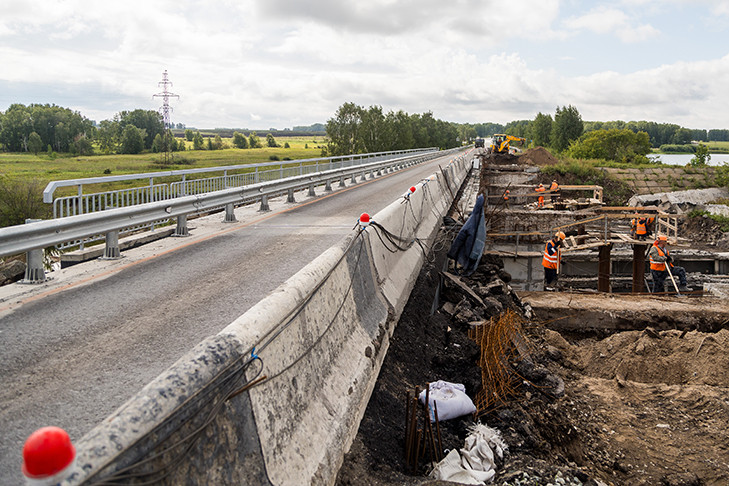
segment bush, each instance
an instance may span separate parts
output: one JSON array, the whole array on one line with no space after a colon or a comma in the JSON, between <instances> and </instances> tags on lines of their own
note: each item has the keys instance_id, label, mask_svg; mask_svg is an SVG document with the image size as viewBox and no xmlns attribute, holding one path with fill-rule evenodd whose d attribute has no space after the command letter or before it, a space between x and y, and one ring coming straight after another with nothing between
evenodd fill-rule
<instances>
[{"instance_id":1,"label":"bush","mask_svg":"<svg viewBox=\"0 0 729 486\"><path fill-rule=\"evenodd\" d=\"M669 144L665 144L660 146L659 150L666 153L695 153L696 149L694 145L690 144L682 145Z\"/></svg>"},{"instance_id":2,"label":"bush","mask_svg":"<svg viewBox=\"0 0 729 486\"><path fill-rule=\"evenodd\" d=\"M41 195L44 188L44 184L37 180L13 180L6 176L0 177L0 226L4 227L13 225L24 224L26 219L48 219L51 215L51 205L47 205L43 203Z\"/></svg>"},{"instance_id":3,"label":"bush","mask_svg":"<svg viewBox=\"0 0 729 486\"><path fill-rule=\"evenodd\" d=\"M274 161L278 161L281 159L276 155L270 155L269 158L269 160Z\"/></svg>"}]
</instances>

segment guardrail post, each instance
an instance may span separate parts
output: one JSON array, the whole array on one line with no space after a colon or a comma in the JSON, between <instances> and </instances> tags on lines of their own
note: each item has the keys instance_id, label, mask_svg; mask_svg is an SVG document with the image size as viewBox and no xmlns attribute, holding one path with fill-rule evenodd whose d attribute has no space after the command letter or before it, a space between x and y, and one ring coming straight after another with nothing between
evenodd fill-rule
<instances>
[{"instance_id":1,"label":"guardrail post","mask_svg":"<svg viewBox=\"0 0 729 486\"><path fill-rule=\"evenodd\" d=\"M314 184L312 183L313 184L309 184L309 188L308 195L310 197L316 197L315 189L314 188Z\"/></svg>"},{"instance_id":2,"label":"guardrail post","mask_svg":"<svg viewBox=\"0 0 729 486\"><path fill-rule=\"evenodd\" d=\"M224 223L230 223L237 222L234 211L234 207L233 203L230 203L226 205L225 210L225 216L223 222Z\"/></svg>"},{"instance_id":3,"label":"guardrail post","mask_svg":"<svg viewBox=\"0 0 729 486\"><path fill-rule=\"evenodd\" d=\"M331 180L329 179L327 179L325 185L325 191L328 192L332 192L333 190L331 186Z\"/></svg>"},{"instance_id":4,"label":"guardrail post","mask_svg":"<svg viewBox=\"0 0 729 486\"><path fill-rule=\"evenodd\" d=\"M270 209L268 201L268 196L266 195L262 195L261 198L261 204L259 208L259 211L269 211Z\"/></svg>"},{"instance_id":5,"label":"guardrail post","mask_svg":"<svg viewBox=\"0 0 729 486\"><path fill-rule=\"evenodd\" d=\"M294 195L294 189L288 189L287 202L288 203L296 203L296 201Z\"/></svg>"},{"instance_id":6,"label":"guardrail post","mask_svg":"<svg viewBox=\"0 0 729 486\"><path fill-rule=\"evenodd\" d=\"M175 233L171 236L180 237L184 237L189 236L189 233L187 225L187 215L179 215L177 218L177 223Z\"/></svg>"},{"instance_id":7,"label":"guardrail post","mask_svg":"<svg viewBox=\"0 0 729 486\"><path fill-rule=\"evenodd\" d=\"M343 176L341 176L339 182L339 187L346 187L345 181L345 177Z\"/></svg>"},{"instance_id":8,"label":"guardrail post","mask_svg":"<svg viewBox=\"0 0 729 486\"><path fill-rule=\"evenodd\" d=\"M106 233L105 238L105 247L104 254L99 258L102 260L113 260L120 259L121 257L120 249L118 241L119 237L119 230L115 230Z\"/></svg>"},{"instance_id":9,"label":"guardrail post","mask_svg":"<svg viewBox=\"0 0 729 486\"><path fill-rule=\"evenodd\" d=\"M46 277L43 264L43 248L30 250L26 254L26 268L23 280L19 283L30 284L42 283L46 281ZM40 219L26 219L25 224L41 221Z\"/></svg>"},{"instance_id":10,"label":"guardrail post","mask_svg":"<svg viewBox=\"0 0 729 486\"><path fill-rule=\"evenodd\" d=\"M356 174L353 173L351 177L351 182L352 184L356 184L357 182L356 178Z\"/></svg>"}]
</instances>

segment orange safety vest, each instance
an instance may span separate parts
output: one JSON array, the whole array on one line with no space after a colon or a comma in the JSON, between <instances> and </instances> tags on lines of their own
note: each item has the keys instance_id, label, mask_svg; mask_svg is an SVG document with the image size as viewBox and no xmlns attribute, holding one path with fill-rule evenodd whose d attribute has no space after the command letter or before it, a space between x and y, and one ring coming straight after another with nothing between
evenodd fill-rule
<instances>
[{"instance_id":1,"label":"orange safety vest","mask_svg":"<svg viewBox=\"0 0 729 486\"><path fill-rule=\"evenodd\" d=\"M540 207L544 205L544 196L540 195L538 198L538 203ZM535 192L546 192L546 190L542 185L541 187L537 187L535 190Z\"/></svg>"},{"instance_id":2,"label":"orange safety vest","mask_svg":"<svg viewBox=\"0 0 729 486\"><path fill-rule=\"evenodd\" d=\"M665 262L658 262L653 259L652 253L649 257L650 263L650 269L657 271L665 271L666 269ZM654 243L653 246L657 249L660 256L668 257L669 253L668 249L662 250L659 246Z\"/></svg>"},{"instance_id":3,"label":"orange safety vest","mask_svg":"<svg viewBox=\"0 0 729 486\"><path fill-rule=\"evenodd\" d=\"M542 263L543 267L552 269L557 270L560 257L558 251L555 247L551 240L546 243L544 252L543 253L543 261ZM550 253L550 246L553 251L553 253Z\"/></svg>"},{"instance_id":4,"label":"orange safety vest","mask_svg":"<svg viewBox=\"0 0 729 486\"><path fill-rule=\"evenodd\" d=\"M558 184L559 183L553 182L550 187L549 190L552 191L558 190L559 187Z\"/></svg>"},{"instance_id":5,"label":"orange safety vest","mask_svg":"<svg viewBox=\"0 0 729 486\"><path fill-rule=\"evenodd\" d=\"M643 235L647 234L646 222L646 218L642 218L637 221L636 232L637 235Z\"/></svg>"}]
</instances>

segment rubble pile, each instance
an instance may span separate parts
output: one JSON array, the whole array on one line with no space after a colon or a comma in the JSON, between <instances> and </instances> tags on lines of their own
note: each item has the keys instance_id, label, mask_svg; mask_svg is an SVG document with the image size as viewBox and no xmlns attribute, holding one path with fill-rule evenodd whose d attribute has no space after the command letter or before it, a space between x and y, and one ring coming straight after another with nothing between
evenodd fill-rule
<instances>
[{"instance_id":1,"label":"rubble pile","mask_svg":"<svg viewBox=\"0 0 729 486\"><path fill-rule=\"evenodd\" d=\"M679 220L679 234L688 238L692 241L692 246L697 249L703 249L717 251L729 251L729 232L723 232L719 223L707 215L699 215L701 216L686 217Z\"/></svg>"},{"instance_id":2,"label":"rubble pile","mask_svg":"<svg viewBox=\"0 0 729 486\"><path fill-rule=\"evenodd\" d=\"M509 312L526 321L533 315L530 307L522 302L508 283L511 279L499 258L485 256L474 273L468 276L458 275L454 267L444 272L446 258L444 249L425 265L393 336L379 378L360 426L358 435L340 470L337 485L378 484L382 485L427 484L429 469L424 461L417 475L409 474L405 459L405 440L406 392L417 386L424 390L427 383L442 380L465 385L466 393L474 399L482 390L482 369L477 365L482 358L482 350L476 342L468 337L469 331ZM527 329L521 338L524 348L510 357L514 396L505 397L487 410L479 410L477 419L470 415L440 422L443 447L447 450L462 448L469 429L478 421L500 430L508 447L504 460L499 462L494 484L596 484L591 471L577 465L572 458L576 436L556 401L564 394L564 382L546 367L551 356L528 342L535 329ZM441 279L443 283L440 295L436 297ZM433 307L437 309L430 316L427 310Z\"/></svg>"}]
</instances>

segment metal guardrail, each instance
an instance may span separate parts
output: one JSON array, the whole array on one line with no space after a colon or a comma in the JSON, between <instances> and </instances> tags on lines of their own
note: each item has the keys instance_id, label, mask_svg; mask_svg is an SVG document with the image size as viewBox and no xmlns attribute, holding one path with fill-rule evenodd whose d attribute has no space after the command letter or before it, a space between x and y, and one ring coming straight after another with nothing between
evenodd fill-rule
<instances>
[{"instance_id":1,"label":"metal guardrail","mask_svg":"<svg viewBox=\"0 0 729 486\"><path fill-rule=\"evenodd\" d=\"M277 162L192 169L165 172L143 173L57 181L50 182L46 187L43 194L44 201L53 203L53 218L58 218L163 200L183 196L209 192L301 175L390 159L403 155L432 152L438 148L427 148L351 155ZM149 180L149 185L95 193L83 194L83 187L93 184L125 181ZM105 235L93 235L80 240L70 241L55 245L60 249L75 247L84 248L87 243L104 240ZM53 199L53 194L58 187L77 186L78 194ZM129 233L147 228L153 230L156 225L164 224L168 220L163 220L123 229L120 233ZM187 179L187 175L222 172L222 176L197 179ZM182 177L180 181L170 183L154 184L155 177ZM247 173L229 174L238 170L247 170Z\"/></svg>"},{"instance_id":2,"label":"metal guardrail","mask_svg":"<svg viewBox=\"0 0 729 486\"><path fill-rule=\"evenodd\" d=\"M43 192L43 202L52 203L55 190L62 187L78 187L78 196L83 196L83 185L134 180L149 180L149 186L154 186L154 178L182 177L184 181L188 175L207 173L220 172L227 176L228 171L243 170L249 170L258 176L254 175L254 182L261 182L261 169L272 167L278 167L282 170L294 167L299 170L299 175L303 174L303 167L310 166L321 167L327 170L354 166L356 161L361 165L381 159L411 154L439 151L437 147L414 149L386 152L371 153L319 158L304 159L256 164L247 164L190 169L110 176L52 181L47 185ZM318 163L323 160L327 163Z\"/></svg>"},{"instance_id":3,"label":"metal guardrail","mask_svg":"<svg viewBox=\"0 0 729 486\"><path fill-rule=\"evenodd\" d=\"M338 178L344 178L412 165L456 152L462 149L453 149L448 151L419 154L359 166L333 170L274 181L265 182L203 194L192 195L125 207L8 227L0 229L0 257L38 250L65 242L100 234L113 235L112 242L118 238L118 231L131 226L137 226L175 217L185 218L190 214L207 212L231 204L256 201L268 196L304 189L316 185L327 183Z\"/></svg>"}]
</instances>

